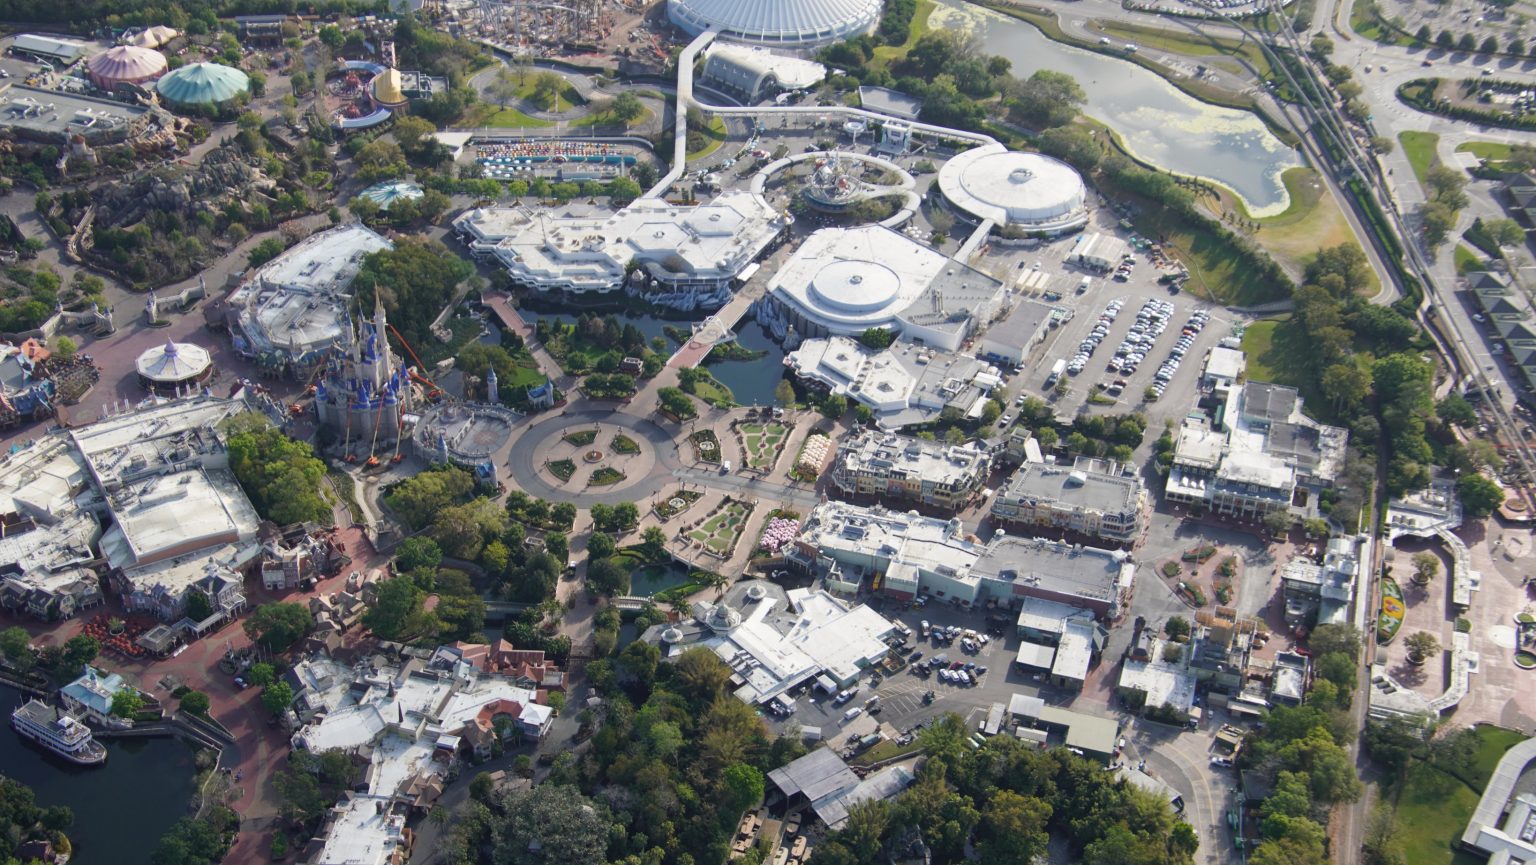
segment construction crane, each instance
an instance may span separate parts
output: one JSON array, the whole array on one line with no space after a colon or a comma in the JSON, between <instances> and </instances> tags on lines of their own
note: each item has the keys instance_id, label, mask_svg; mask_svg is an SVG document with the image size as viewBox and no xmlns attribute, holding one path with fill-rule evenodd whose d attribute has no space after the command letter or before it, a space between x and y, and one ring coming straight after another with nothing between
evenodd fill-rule
<instances>
[{"instance_id":1,"label":"construction crane","mask_svg":"<svg viewBox=\"0 0 1536 865\"><path fill-rule=\"evenodd\" d=\"M400 333L393 324L387 324L388 329L398 339L405 350L416 363L415 370L408 370L408 374L411 380L421 383L428 388L427 394L428 398L434 400L442 396L442 390L422 373L417 370L425 370L425 366L404 337Z\"/></svg>"}]
</instances>

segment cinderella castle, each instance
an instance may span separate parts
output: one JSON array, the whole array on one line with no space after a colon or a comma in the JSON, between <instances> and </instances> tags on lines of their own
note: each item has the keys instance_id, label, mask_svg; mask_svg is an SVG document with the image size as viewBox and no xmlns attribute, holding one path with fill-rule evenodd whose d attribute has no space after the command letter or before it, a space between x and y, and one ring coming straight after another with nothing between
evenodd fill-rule
<instances>
[{"instance_id":1,"label":"cinderella castle","mask_svg":"<svg viewBox=\"0 0 1536 865\"><path fill-rule=\"evenodd\" d=\"M400 434L401 420L413 402L409 372L391 353L387 338L388 324L381 300L377 300L372 322L349 323L350 345L335 344L326 354L323 371L316 385L315 402L320 424L338 431L344 442L394 442Z\"/></svg>"}]
</instances>

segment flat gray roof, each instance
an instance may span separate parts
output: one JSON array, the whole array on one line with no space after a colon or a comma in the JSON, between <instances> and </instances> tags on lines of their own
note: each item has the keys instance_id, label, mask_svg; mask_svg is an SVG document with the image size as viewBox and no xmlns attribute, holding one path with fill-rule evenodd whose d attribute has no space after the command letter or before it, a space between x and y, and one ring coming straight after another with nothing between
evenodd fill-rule
<instances>
[{"instance_id":1,"label":"flat gray roof","mask_svg":"<svg viewBox=\"0 0 1536 865\"><path fill-rule=\"evenodd\" d=\"M1016 473L999 495L997 502L1057 503L1074 509L1110 513L1133 511L1137 508L1140 483L1135 477L1093 470L1089 468L1026 463Z\"/></svg>"},{"instance_id":2,"label":"flat gray roof","mask_svg":"<svg viewBox=\"0 0 1536 865\"><path fill-rule=\"evenodd\" d=\"M1125 558L1123 553L1090 547L1074 546L1042 539L1004 536L989 544L980 555L972 569L973 575L983 578L1032 586L1088 600L1110 603L1115 596Z\"/></svg>"},{"instance_id":3,"label":"flat gray roof","mask_svg":"<svg viewBox=\"0 0 1536 865\"><path fill-rule=\"evenodd\" d=\"M769 779L789 798L802 793L812 802L841 791L851 789L859 784L860 779L834 751L826 747L819 747L786 765L769 773Z\"/></svg>"},{"instance_id":4,"label":"flat gray roof","mask_svg":"<svg viewBox=\"0 0 1536 865\"><path fill-rule=\"evenodd\" d=\"M91 137L113 132L123 132L146 114L148 109L115 101L10 83L0 83L0 126L30 131L34 133L60 137L75 133Z\"/></svg>"},{"instance_id":5,"label":"flat gray roof","mask_svg":"<svg viewBox=\"0 0 1536 865\"><path fill-rule=\"evenodd\" d=\"M1031 348L1054 308L1042 302L1026 298L1020 301L1008 314L991 325L984 334L984 339L1002 346L1021 351Z\"/></svg>"}]
</instances>

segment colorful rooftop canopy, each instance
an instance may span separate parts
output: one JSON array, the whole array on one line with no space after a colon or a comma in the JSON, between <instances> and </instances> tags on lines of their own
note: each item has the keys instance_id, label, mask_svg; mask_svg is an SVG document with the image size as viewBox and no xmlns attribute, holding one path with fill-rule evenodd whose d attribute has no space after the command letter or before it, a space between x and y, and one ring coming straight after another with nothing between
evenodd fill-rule
<instances>
[{"instance_id":1,"label":"colorful rooftop canopy","mask_svg":"<svg viewBox=\"0 0 1536 865\"><path fill-rule=\"evenodd\" d=\"M90 77L98 86L109 88L119 83L137 84L152 80L165 73L167 66L166 58L158 52L147 48L126 45L114 47L91 58L87 63Z\"/></svg>"},{"instance_id":2,"label":"colorful rooftop canopy","mask_svg":"<svg viewBox=\"0 0 1536 865\"><path fill-rule=\"evenodd\" d=\"M244 72L221 64L199 62L178 68L160 78L155 86L162 98L169 102L184 105L215 105L225 103L249 92L250 80Z\"/></svg>"}]
</instances>

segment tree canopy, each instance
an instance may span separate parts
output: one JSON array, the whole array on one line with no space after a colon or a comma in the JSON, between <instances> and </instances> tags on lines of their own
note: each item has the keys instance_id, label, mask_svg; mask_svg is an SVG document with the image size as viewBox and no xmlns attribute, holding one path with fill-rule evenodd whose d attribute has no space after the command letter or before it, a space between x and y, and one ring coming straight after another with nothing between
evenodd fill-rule
<instances>
[{"instance_id":1,"label":"tree canopy","mask_svg":"<svg viewBox=\"0 0 1536 865\"><path fill-rule=\"evenodd\" d=\"M305 522L314 522L329 526L332 521L331 506L320 496L320 487L327 469L308 443L292 440L259 414L248 412L231 419L228 446L230 468L260 516L282 526Z\"/></svg>"},{"instance_id":2,"label":"tree canopy","mask_svg":"<svg viewBox=\"0 0 1536 865\"><path fill-rule=\"evenodd\" d=\"M364 310L373 308L375 295L381 296L392 326L413 346L424 345L434 338L428 330L430 324L453 298L458 285L473 274L473 267L439 242L417 238L398 241L393 249L375 252L365 258L353 283L360 304Z\"/></svg>"}]
</instances>

